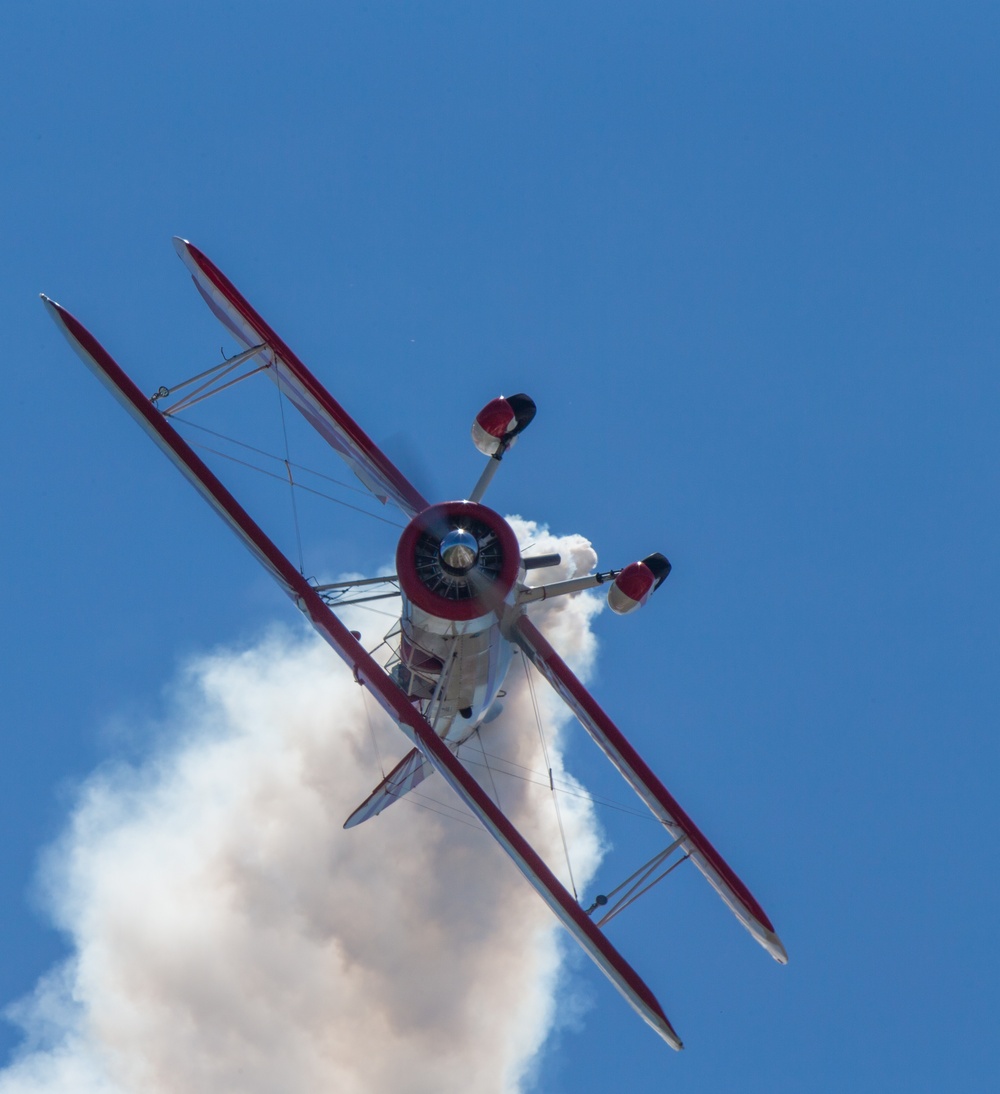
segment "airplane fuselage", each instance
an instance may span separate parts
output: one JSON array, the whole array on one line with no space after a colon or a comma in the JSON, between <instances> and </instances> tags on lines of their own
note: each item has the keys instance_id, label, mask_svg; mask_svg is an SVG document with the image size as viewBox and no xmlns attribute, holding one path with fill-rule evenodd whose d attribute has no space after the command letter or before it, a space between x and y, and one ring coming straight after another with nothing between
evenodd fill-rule
<instances>
[{"instance_id":1,"label":"airplane fuselage","mask_svg":"<svg viewBox=\"0 0 1000 1094\"><path fill-rule=\"evenodd\" d=\"M496 704L512 660L512 645L503 637L499 619L495 613L474 620L458 622L429 615L404 598L400 627L400 663L393 675L410 695L426 701L425 709L438 735L453 744L459 744L474 732L487 717L499 712Z\"/></svg>"},{"instance_id":2,"label":"airplane fuselage","mask_svg":"<svg viewBox=\"0 0 1000 1094\"><path fill-rule=\"evenodd\" d=\"M404 532L396 554L403 604L398 631L390 637L398 639L397 656L388 668L394 679L421 707L438 736L457 746L498 710L497 700L512 659L512 646L504 635L513 613L519 612L517 601L525 571L513 531L500 515L477 503L462 501L433 506L416 516Z\"/></svg>"}]
</instances>

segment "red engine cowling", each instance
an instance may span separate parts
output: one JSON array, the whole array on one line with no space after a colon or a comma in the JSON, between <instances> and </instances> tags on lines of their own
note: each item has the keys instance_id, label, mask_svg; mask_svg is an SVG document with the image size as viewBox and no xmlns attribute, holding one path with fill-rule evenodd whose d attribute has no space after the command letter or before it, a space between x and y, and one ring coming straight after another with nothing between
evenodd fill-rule
<instances>
[{"instance_id":1,"label":"red engine cowling","mask_svg":"<svg viewBox=\"0 0 1000 1094\"><path fill-rule=\"evenodd\" d=\"M472 428L472 438L479 451L488 456L501 456L514 442L516 438L530 423L536 412L536 405L531 398L522 393L506 397L498 397L486 405L475 418Z\"/></svg>"},{"instance_id":2,"label":"red engine cowling","mask_svg":"<svg viewBox=\"0 0 1000 1094\"><path fill-rule=\"evenodd\" d=\"M501 516L483 505L467 501L453 501L432 506L413 518L402 534L397 548L396 565L402 592L411 604L440 619L466 621L486 615L500 607L514 586L519 572L520 554L516 538L511 528Z\"/></svg>"},{"instance_id":3,"label":"red engine cowling","mask_svg":"<svg viewBox=\"0 0 1000 1094\"><path fill-rule=\"evenodd\" d=\"M615 613L621 615L627 614L644 605L652 594L663 582L671 571L671 565L664 555L655 552L642 560L631 564L623 569L616 577L608 589L608 604Z\"/></svg>"}]
</instances>

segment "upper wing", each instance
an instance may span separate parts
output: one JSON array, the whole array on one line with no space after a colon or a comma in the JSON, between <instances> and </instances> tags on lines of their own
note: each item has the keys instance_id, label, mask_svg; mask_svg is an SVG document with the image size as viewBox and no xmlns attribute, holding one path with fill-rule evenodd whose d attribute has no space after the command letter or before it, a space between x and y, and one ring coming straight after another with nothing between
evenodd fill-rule
<instances>
[{"instance_id":1,"label":"upper wing","mask_svg":"<svg viewBox=\"0 0 1000 1094\"><path fill-rule=\"evenodd\" d=\"M409 517L427 508L428 502L376 446L366 434L261 317L229 280L200 250L188 241L175 237L174 244L178 254L191 274L195 285L213 312L245 349L263 344L260 357L272 366L267 371L297 409L342 457L362 482L383 502L390 499Z\"/></svg>"},{"instance_id":2,"label":"upper wing","mask_svg":"<svg viewBox=\"0 0 1000 1094\"><path fill-rule=\"evenodd\" d=\"M529 658L573 711L584 727L650 809L676 838L683 837L683 846L697 866L752 935L781 964L787 963L787 954L767 915L745 885L689 817L527 616L521 615L516 626L515 639Z\"/></svg>"},{"instance_id":3,"label":"upper wing","mask_svg":"<svg viewBox=\"0 0 1000 1094\"><path fill-rule=\"evenodd\" d=\"M584 912L515 827L495 805L407 697L322 600L316 591L285 557L213 473L82 324L54 302L42 296L48 310L76 352L268 570L326 640L351 669L358 683L367 686L381 705L500 844L567 929L630 1004L674 1049L683 1045L651 991Z\"/></svg>"}]
</instances>

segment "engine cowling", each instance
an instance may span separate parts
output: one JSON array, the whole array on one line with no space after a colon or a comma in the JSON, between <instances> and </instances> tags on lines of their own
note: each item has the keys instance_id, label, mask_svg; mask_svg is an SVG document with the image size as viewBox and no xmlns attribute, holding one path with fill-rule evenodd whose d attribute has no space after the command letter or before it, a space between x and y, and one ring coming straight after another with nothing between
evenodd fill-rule
<instances>
[{"instance_id":1,"label":"engine cowling","mask_svg":"<svg viewBox=\"0 0 1000 1094\"><path fill-rule=\"evenodd\" d=\"M476 502L454 501L432 506L413 518L402 534L397 548L396 565L402 592L410 603L439 619L462 621L475 619L497 610L514 587L519 573L520 555L516 537L504 519L492 510Z\"/></svg>"},{"instance_id":2,"label":"engine cowling","mask_svg":"<svg viewBox=\"0 0 1000 1094\"><path fill-rule=\"evenodd\" d=\"M519 434L529 425L536 413L536 406L533 400L525 394L521 393L512 396L495 398L477 414L472 427L472 438L479 451L488 456L501 456L514 442Z\"/></svg>"},{"instance_id":3,"label":"engine cowling","mask_svg":"<svg viewBox=\"0 0 1000 1094\"><path fill-rule=\"evenodd\" d=\"M628 614L644 605L671 572L671 564L662 553L655 553L624 568L615 578L608 590L608 603L611 610L620 615Z\"/></svg>"}]
</instances>

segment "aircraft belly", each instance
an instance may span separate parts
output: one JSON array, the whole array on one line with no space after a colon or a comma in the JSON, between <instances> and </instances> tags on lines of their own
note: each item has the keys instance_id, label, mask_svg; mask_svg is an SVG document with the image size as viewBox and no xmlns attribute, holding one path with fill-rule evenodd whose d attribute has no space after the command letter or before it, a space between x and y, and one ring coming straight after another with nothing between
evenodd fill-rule
<instances>
[{"instance_id":1,"label":"aircraft belly","mask_svg":"<svg viewBox=\"0 0 1000 1094\"><path fill-rule=\"evenodd\" d=\"M444 621L431 617L407 604L402 615L401 661L413 674L419 676L427 691L433 694L425 711L439 736L453 744L459 743L473 733L492 706L501 688L511 661L512 651L510 644L501 634L498 620L493 615L447 628L440 626ZM473 629L470 624L483 624Z\"/></svg>"}]
</instances>

